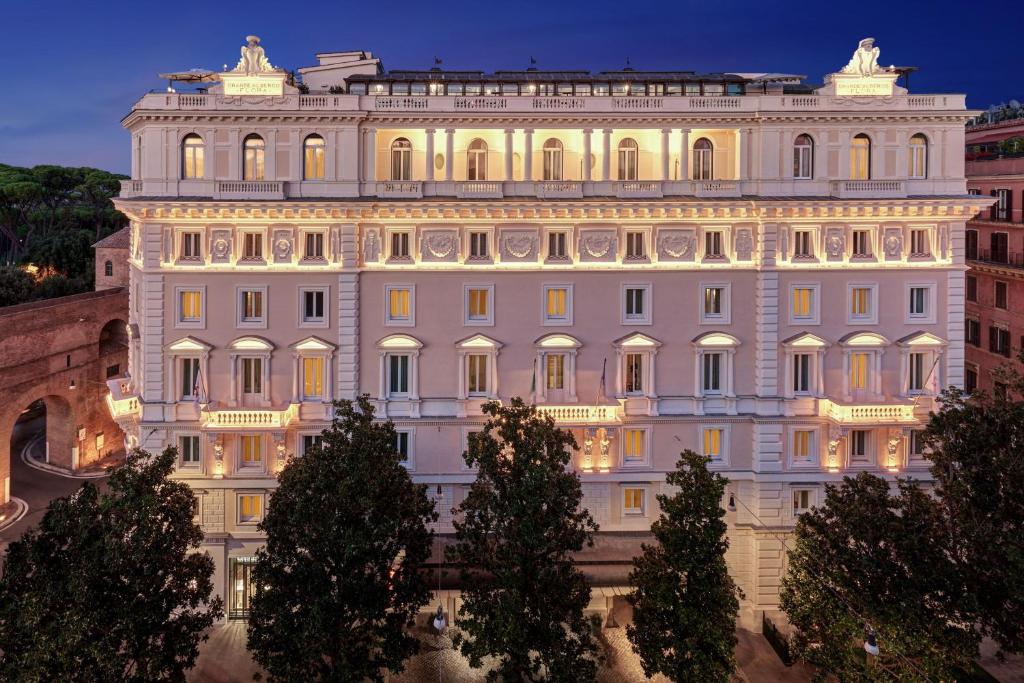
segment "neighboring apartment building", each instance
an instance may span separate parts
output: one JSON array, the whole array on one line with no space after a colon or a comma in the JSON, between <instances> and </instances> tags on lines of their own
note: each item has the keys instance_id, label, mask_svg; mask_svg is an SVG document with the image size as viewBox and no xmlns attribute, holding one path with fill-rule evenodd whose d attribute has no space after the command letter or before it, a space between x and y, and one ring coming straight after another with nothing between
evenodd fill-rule
<instances>
[{"instance_id":1,"label":"neighboring apartment building","mask_svg":"<svg viewBox=\"0 0 1024 683\"><path fill-rule=\"evenodd\" d=\"M992 122L992 114L980 117L968 125L966 135L967 154L966 173L970 193L994 198L995 203L970 221L967 227L965 249L970 269L967 274L965 335L967 344L965 387L991 391L1000 387L992 372L1016 356L1024 342L1024 194L1024 111L1018 106L999 112L1001 120Z\"/></svg>"},{"instance_id":2,"label":"neighboring apartment building","mask_svg":"<svg viewBox=\"0 0 1024 683\"><path fill-rule=\"evenodd\" d=\"M132 138L132 173L116 203L131 219L131 373L126 393L115 382L111 405L135 445L180 448L178 476L196 486L207 547L217 562L216 586L233 617L245 615L258 530L278 468L313 444L331 416L329 400L368 393L399 431L398 448L416 480L441 499L440 531L451 533L451 512L474 477L461 458L468 434L482 425L481 402L526 397L576 436L572 465L581 475L586 504L603 530L598 544L638 543L658 514L656 497L684 447L705 453L730 481L727 497L731 568L745 592L743 619L759 628L759 611L774 608L785 559L781 539L802 512L824 499L824 484L858 471L929 476L917 431L941 386L963 384L964 223L991 200L966 196L963 150L966 112L963 95L908 95L865 40L848 65L816 89L791 76L678 72L386 71L369 52L320 54L320 65L299 70L312 94L299 94L269 63L255 38L235 70L204 94L156 92L143 96L123 121Z\"/></svg>"}]
</instances>

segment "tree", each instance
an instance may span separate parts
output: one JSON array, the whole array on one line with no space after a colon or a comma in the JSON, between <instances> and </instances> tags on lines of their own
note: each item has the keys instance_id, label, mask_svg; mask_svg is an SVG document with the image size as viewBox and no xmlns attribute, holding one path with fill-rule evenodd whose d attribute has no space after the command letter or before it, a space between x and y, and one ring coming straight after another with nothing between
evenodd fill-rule
<instances>
[{"instance_id":1,"label":"tree","mask_svg":"<svg viewBox=\"0 0 1024 683\"><path fill-rule=\"evenodd\" d=\"M551 417L541 415L515 397L507 407L492 401L482 405L488 418L481 432L471 434L464 460L479 471L464 501L454 512L463 519L455 521L456 541L449 549L448 560L461 566L463 603L457 624L463 633L455 641L474 667L480 667L485 656L496 657L496 667L488 673L488 680L526 681L593 681L596 674L596 645L592 626L582 615L591 592L582 573L575 568L570 554L592 544L597 527L588 511L580 508L582 494L579 476L566 470L575 442L571 434L555 427Z\"/></svg>"},{"instance_id":2,"label":"tree","mask_svg":"<svg viewBox=\"0 0 1024 683\"><path fill-rule=\"evenodd\" d=\"M223 615L221 599L211 597L214 563L208 554L195 552L203 540L202 530L194 521L196 501L189 484L168 479L178 459L174 447L154 456L138 449L128 454L125 464L112 470L105 493L89 482L71 496L52 501L40 524L9 546L0 587L0 679L24 681L75 680L114 681L184 681L184 672L193 666L204 631Z\"/></svg>"},{"instance_id":3,"label":"tree","mask_svg":"<svg viewBox=\"0 0 1024 683\"><path fill-rule=\"evenodd\" d=\"M674 681L729 681L736 665L734 653L736 615L739 608L738 589L728 572L725 555L728 545L722 500L727 480L707 469L708 458L686 449L674 469L666 478L666 482L679 490L672 495L657 495L662 513L650 528L658 544L643 546L642 554L634 559L634 567L630 574L630 584L634 589L628 600L634 606L633 624L627 627L627 634L648 677L660 672Z\"/></svg>"},{"instance_id":4,"label":"tree","mask_svg":"<svg viewBox=\"0 0 1024 683\"><path fill-rule=\"evenodd\" d=\"M19 267L0 265L0 307L16 305L28 301L32 296L35 285L32 276Z\"/></svg>"},{"instance_id":5,"label":"tree","mask_svg":"<svg viewBox=\"0 0 1024 683\"><path fill-rule=\"evenodd\" d=\"M971 623L972 609L963 580L948 552L949 539L939 504L911 481L899 480L897 493L891 493L888 481L862 472L856 478L846 477L841 486L828 486L824 505L803 514L796 525L795 544L789 555L789 569L782 582L781 605L798 631L794 654L819 667L819 681L831 674L843 681L880 680L957 680L956 669L968 667L976 656L980 637ZM873 669L866 668L863 645L867 628L875 629L880 653Z\"/></svg>"},{"instance_id":6,"label":"tree","mask_svg":"<svg viewBox=\"0 0 1024 683\"><path fill-rule=\"evenodd\" d=\"M248 627L249 650L275 681L382 681L384 671L400 672L406 659L417 651L418 641L405 630L431 594L419 571L430 554L432 535L427 526L436 519L433 502L426 496L425 486L414 484L396 451L396 433L391 423L374 421L374 409L365 394L356 401L337 401L331 427L323 433L323 444L286 463L260 529L266 533L266 545L258 551L252 578L258 587L253 598Z\"/></svg>"},{"instance_id":7,"label":"tree","mask_svg":"<svg viewBox=\"0 0 1024 683\"><path fill-rule=\"evenodd\" d=\"M968 394L952 388L942 396L941 409L932 416L925 433L932 463L931 472L936 481L936 491L953 537L954 556L967 577L966 582L977 602L979 627L1005 650L1024 653L1024 456L1024 379L1018 369L1008 365L1001 369L999 378L1007 389L991 395L983 392ZM1024 351L1018 361L1024 362Z\"/></svg>"}]
</instances>

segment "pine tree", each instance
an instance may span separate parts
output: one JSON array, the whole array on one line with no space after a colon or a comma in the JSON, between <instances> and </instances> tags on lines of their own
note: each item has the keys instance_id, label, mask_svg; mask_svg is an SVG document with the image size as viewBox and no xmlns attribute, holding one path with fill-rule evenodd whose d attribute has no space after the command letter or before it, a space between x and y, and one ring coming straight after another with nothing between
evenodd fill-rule
<instances>
[{"instance_id":1,"label":"pine tree","mask_svg":"<svg viewBox=\"0 0 1024 683\"><path fill-rule=\"evenodd\" d=\"M252 599L248 629L249 649L274 681L383 681L385 671L401 672L404 660L417 652L419 642L407 631L419 609L429 601L430 591L419 571L430 554L432 535L427 526L437 518L424 486L413 483L396 450L396 434L392 423L374 421L374 408L365 394L356 401L336 402L336 415L321 444L287 463L279 478L279 485L270 498L267 514L259 528L267 534L266 546L258 551L252 578L258 587Z\"/></svg>"},{"instance_id":2,"label":"pine tree","mask_svg":"<svg viewBox=\"0 0 1024 683\"><path fill-rule=\"evenodd\" d=\"M781 605L797 632L794 654L819 668L821 681L830 674L844 681L891 680L957 680L957 668L967 668L976 656L980 637L972 623L971 600L964 597L966 587L949 553L950 542L939 504L912 482L901 480L894 495L885 479L862 472L856 478L846 477L841 486L828 486L825 504L800 516L781 594ZM875 630L880 654L869 669L863 646L868 629Z\"/></svg>"},{"instance_id":3,"label":"pine tree","mask_svg":"<svg viewBox=\"0 0 1024 683\"><path fill-rule=\"evenodd\" d=\"M675 681L728 681L737 665L734 654L736 615L739 607L738 590L727 569L725 555L728 545L722 500L727 480L707 469L708 458L686 449L674 469L666 478L666 483L679 489L674 494L656 496L662 511L651 530L658 544L643 546L642 554L634 559L634 566L629 578L633 590L628 599L634 608L633 623L627 627L627 634L648 677L660 673Z\"/></svg>"},{"instance_id":4,"label":"pine tree","mask_svg":"<svg viewBox=\"0 0 1024 683\"><path fill-rule=\"evenodd\" d=\"M211 597L214 562L208 554L194 552L201 544L204 534L194 520L196 501L189 484L168 479L177 462L177 450L171 447L155 457L139 449L128 454L125 463L112 471L105 493L89 482L73 495L52 501L40 524L9 546L0 586L0 680L19 681L89 680L94 681L184 681L184 672L193 666L206 629L223 615L222 600Z\"/></svg>"},{"instance_id":5,"label":"pine tree","mask_svg":"<svg viewBox=\"0 0 1024 683\"><path fill-rule=\"evenodd\" d=\"M571 554L591 545L597 526L587 510L581 509L582 491L578 476L566 470L575 441L570 433L556 428L552 420L515 397L507 407L491 401L482 407L488 419L481 432L470 435L465 461L478 475L463 503L455 511L456 543L449 549L448 560L461 566L463 605L458 614L459 648L473 666L480 667L485 656L495 657L497 664L488 674L488 681L593 681L596 675L597 651L594 628L582 615L591 595L584 576L574 565Z\"/></svg>"}]
</instances>

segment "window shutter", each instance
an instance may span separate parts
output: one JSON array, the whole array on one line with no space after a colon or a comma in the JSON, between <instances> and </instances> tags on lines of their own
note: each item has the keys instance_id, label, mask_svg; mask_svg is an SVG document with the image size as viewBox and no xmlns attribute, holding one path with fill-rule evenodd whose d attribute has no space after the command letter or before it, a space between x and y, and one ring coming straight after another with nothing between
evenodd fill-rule
<instances>
[{"instance_id":1,"label":"window shutter","mask_svg":"<svg viewBox=\"0 0 1024 683\"><path fill-rule=\"evenodd\" d=\"M999 330L994 326L989 326L989 350L992 352L996 352L998 343L998 334Z\"/></svg>"},{"instance_id":2,"label":"window shutter","mask_svg":"<svg viewBox=\"0 0 1024 683\"><path fill-rule=\"evenodd\" d=\"M990 207L990 220L995 220L997 215L997 210L998 202ZM990 193L991 196L996 197L998 196L996 190L991 190Z\"/></svg>"},{"instance_id":3,"label":"window shutter","mask_svg":"<svg viewBox=\"0 0 1024 683\"><path fill-rule=\"evenodd\" d=\"M1013 217L1013 213L1012 198L1013 197L1012 190L1007 190L1006 195L1006 207L1005 216L1004 220L1008 222L1012 222Z\"/></svg>"}]
</instances>

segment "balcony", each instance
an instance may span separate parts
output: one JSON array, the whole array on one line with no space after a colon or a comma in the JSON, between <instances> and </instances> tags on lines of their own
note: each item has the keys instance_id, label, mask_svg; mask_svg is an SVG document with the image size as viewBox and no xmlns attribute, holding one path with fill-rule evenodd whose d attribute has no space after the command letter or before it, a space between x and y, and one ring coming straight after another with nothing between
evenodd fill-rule
<instances>
[{"instance_id":1,"label":"balcony","mask_svg":"<svg viewBox=\"0 0 1024 683\"><path fill-rule=\"evenodd\" d=\"M966 161L966 174L968 178L981 176L1014 175L1024 174L1024 154L1015 156L1002 156L989 159L975 159Z\"/></svg>"},{"instance_id":2,"label":"balcony","mask_svg":"<svg viewBox=\"0 0 1024 683\"><path fill-rule=\"evenodd\" d=\"M615 405L538 405L537 410L539 414L550 416L559 425L590 425L615 423L621 421L622 410L621 406Z\"/></svg>"},{"instance_id":3,"label":"balcony","mask_svg":"<svg viewBox=\"0 0 1024 683\"><path fill-rule=\"evenodd\" d=\"M842 180L830 182L830 193L832 197L843 199L890 198L907 198L906 183L901 180Z\"/></svg>"},{"instance_id":4,"label":"balcony","mask_svg":"<svg viewBox=\"0 0 1024 683\"><path fill-rule=\"evenodd\" d=\"M423 197L423 183L419 181L383 181L376 183L376 196L383 198L411 198L418 199Z\"/></svg>"},{"instance_id":5,"label":"balcony","mask_svg":"<svg viewBox=\"0 0 1024 683\"><path fill-rule=\"evenodd\" d=\"M216 181L213 199L228 200L281 200L285 197L283 181Z\"/></svg>"},{"instance_id":6,"label":"balcony","mask_svg":"<svg viewBox=\"0 0 1024 683\"><path fill-rule=\"evenodd\" d=\"M502 198L503 196L502 182L496 181L465 181L456 183L456 196L461 199Z\"/></svg>"},{"instance_id":7,"label":"balcony","mask_svg":"<svg viewBox=\"0 0 1024 683\"><path fill-rule=\"evenodd\" d=\"M664 196L662 182L658 181L618 181L615 187L616 191L614 195L618 198L660 198Z\"/></svg>"},{"instance_id":8,"label":"balcony","mask_svg":"<svg viewBox=\"0 0 1024 683\"><path fill-rule=\"evenodd\" d=\"M694 182L694 192L696 197L740 197L740 185L738 181L730 180L714 180L706 181L700 180Z\"/></svg>"},{"instance_id":9,"label":"balcony","mask_svg":"<svg viewBox=\"0 0 1024 683\"><path fill-rule=\"evenodd\" d=\"M108 409L112 419L119 424L123 422L136 420L140 412L140 405L139 400L132 387L130 378L115 378L107 380L108 392L106 398Z\"/></svg>"},{"instance_id":10,"label":"balcony","mask_svg":"<svg viewBox=\"0 0 1024 683\"><path fill-rule=\"evenodd\" d=\"M583 183L578 181L539 181L534 184L537 198L550 199L577 198L583 198Z\"/></svg>"},{"instance_id":11,"label":"balcony","mask_svg":"<svg viewBox=\"0 0 1024 683\"><path fill-rule=\"evenodd\" d=\"M203 410L201 414L202 425L204 429L217 431L260 430L282 429L286 428L292 420L297 417L296 405L291 405L283 410L243 409L211 409Z\"/></svg>"},{"instance_id":12,"label":"balcony","mask_svg":"<svg viewBox=\"0 0 1024 683\"><path fill-rule=\"evenodd\" d=\"M842 425L871 424L916 424L922 419L919 414L922 410L926 411L931 404L932 399L923 396L919 401L897 404L868 404L846 405L838 404L828 399L820 399L819 404L819 414L829 418Z\"/></svg>"},{"instance_id":13,"label":"balcony","mask_svg":"<svg viewBox=\"0 0 1024 683\"><path fill-rule=\"evenodd\" d=\"M999 250L983 249L978 251L973 255L968 252L967 259L973 261L983 264L1019 269L1024 268L1024 252L1009 252L1005 250Z\"/></svg>"}]
</instances>

